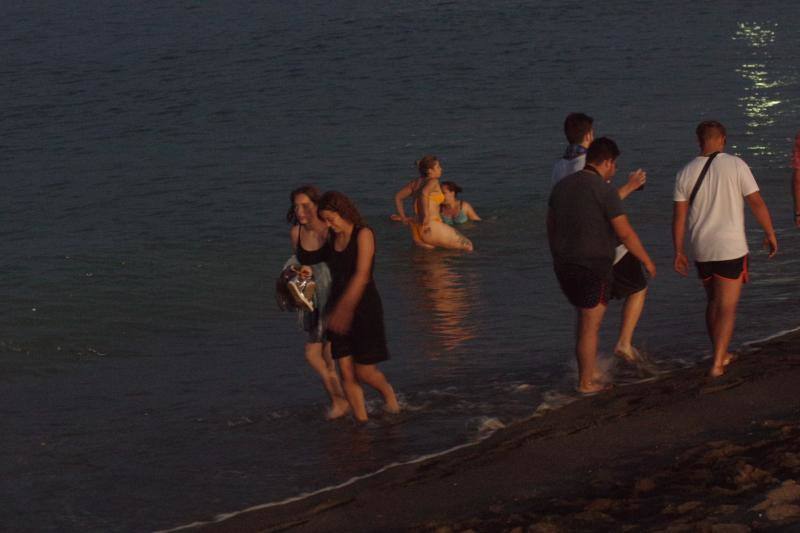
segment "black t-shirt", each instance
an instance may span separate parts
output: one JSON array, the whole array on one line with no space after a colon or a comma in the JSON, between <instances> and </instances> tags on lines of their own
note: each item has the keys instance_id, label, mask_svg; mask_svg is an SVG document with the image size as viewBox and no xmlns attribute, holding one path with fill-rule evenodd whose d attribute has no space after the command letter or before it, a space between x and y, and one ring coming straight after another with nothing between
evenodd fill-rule
<instances>
[{"instance_id":1,"label":"black t-shirt","mask_svg":"<svg viewBox=\"0 0 800 533\"><path fill-rule=\"evenodd\" d=\"M555 266L569 264L584 266L604 277L609 276L612 268L617 238L611 223L612 218L625 214L617 190L596 173L590 170L585 169L561 179L552 189L548 203L555 221L552 252Z\"/></svg>"}]
</instances>

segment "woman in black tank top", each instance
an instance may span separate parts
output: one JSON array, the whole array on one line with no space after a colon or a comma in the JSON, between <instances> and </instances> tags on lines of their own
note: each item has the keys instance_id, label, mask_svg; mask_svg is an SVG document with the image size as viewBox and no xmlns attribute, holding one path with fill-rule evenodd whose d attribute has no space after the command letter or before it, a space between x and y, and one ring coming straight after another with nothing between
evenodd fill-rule
<instances>
[{"instance_id":1,"label":"woman in black tank top","mask_svg":"<svg viewBox=\"0 0 800 533\"><path fill-rule=\"evenodd\" d=\"M375 243L373 231L366 226L353 203L340 192L327 192L321 197L318 208L319 215L330 227L330 247L328 262L332 277L331 291L328 302L327 326L334 359L338 359L343 381L344 391L357 421L364 422L368 419L361 384L365 383L376 389L384 398L386 411L398 413L400 408L393 389L382 372L377 367L377 363L389 359L384 326L382 303L373 278Z\"/></svg>"},{"instance_id":2,"label":"woman in black tank top","mask_svg":"<svg viewBox=\"0 0 800 533\"><path fill-rule=\"evenodd\" d=\"M287 215L287 221L293 224L290 233L291 242L297 259L301 263L300 274L308 276L312 271L311 266L323 263L328 259L330 248L327 238L327 226L317 217L317 206L320 196L319 190L312 186L303 186L290 193L291 207ZM331 353L331 345L325 336L324 319L324 311L318 308L311 312L303 312L304 329L309 333L305 346L305 357L309 364L320 377L331 401L327 416L330 419L341 417L349 411L349 404L344 395Z\"/></svg>"}]
</instances>

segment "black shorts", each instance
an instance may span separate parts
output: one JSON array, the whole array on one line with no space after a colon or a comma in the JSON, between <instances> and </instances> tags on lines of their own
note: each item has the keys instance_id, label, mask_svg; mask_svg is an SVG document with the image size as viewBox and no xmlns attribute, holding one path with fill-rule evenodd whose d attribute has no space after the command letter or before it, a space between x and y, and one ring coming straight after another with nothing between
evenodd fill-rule
<instances>
[{"instance_id":1,"label":"black shorts","mask_svg":"<svg viewBox=\"0 0 800 533\"><path fill-rule=\"evenodd\" d=\"M616 299L623 299L630 295L640 291L647 287L647 279L644 273L642 263L628 251L613 267L613 281L611 293L611 298Z\"/></svg>"},{"instance_id":2,"label":"black shorts","mask_svg":"<svg viewBox=\"0 0 800 533\"><path fill-rule=\"evenodd\" d=\"M746 255L736 259L719 261L699 262L695 262L699 276L705 284L709 283L714 276L735 280L742 276L745 283L748 281L748 256Z\"/></svg>"},{"instance_id":3,"label":"black shorts","mask_svg":"<svg viewBox=\"0 0 800 533\"><path fill-rule=\"evenodd\" d=\"M602 276L590 269L579 265L565 264L554 267L558 281L562 291L573 306L580 308L593 308L600 304L607 305L609 292L609 280L607 276Z\"/></svg>"}]
</instances>

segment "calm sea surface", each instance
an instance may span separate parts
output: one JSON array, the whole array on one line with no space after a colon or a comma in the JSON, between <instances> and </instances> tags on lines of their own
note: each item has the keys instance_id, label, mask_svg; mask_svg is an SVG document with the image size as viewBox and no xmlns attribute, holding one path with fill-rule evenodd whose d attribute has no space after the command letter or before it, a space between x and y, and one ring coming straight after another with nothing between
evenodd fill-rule
<instances>
[{"instance_id":1,"label":"calm sea surface","mask_svg":"<svg viewBox=\"0 0 800 533\"><path fill-rule=\"evenodd\" d=\"M5 2L0 9L0 184L0 432L0 527L13 530L122 531L170 527L336 484L386 465L456 446L573 395L572 311L557 289L546 246L543 223L551 165L563 152L562 120L572 110L594 115L597 133L615 138L623 151L619 177L640 166L648 170L648 187L625 201L632 221L659 268L636 339L663 372L707 361L703 293L696 279L682 279L671 271L671 193L675 172L697 152L692 131L699 120L716 117L729 127L729 150L749 162L775 219L782 253L769 263L759 249L760 235L751 218L752 278L742 300L735 346L799 325L800 232L792 228L788 159L800 109L800 7L793 3L620 1L613 7L582 2L426 2L405 0L366 4L344 2L176 3L149 2L51 3ZM374 420L366 428L323 420L325 394L302 354L303 337L291 315L276 310L272 283L288 253L288 190L306 182L351 194L376 231L378 247L375 278L383 298L392 359L383 366L406 408L400 417L382 417L376 395L369 395ZM472 255L414 250L406 228L389 222L393 193L416 173L412 162L428 152L441 156L446 178L457 181L485 221L463 229L477 247ZM619 303L614 303L603 331L602 350L609 353L618 325ZM613 368L619 382L643 378L631 369Z\"/></svg>"}]
</instances>

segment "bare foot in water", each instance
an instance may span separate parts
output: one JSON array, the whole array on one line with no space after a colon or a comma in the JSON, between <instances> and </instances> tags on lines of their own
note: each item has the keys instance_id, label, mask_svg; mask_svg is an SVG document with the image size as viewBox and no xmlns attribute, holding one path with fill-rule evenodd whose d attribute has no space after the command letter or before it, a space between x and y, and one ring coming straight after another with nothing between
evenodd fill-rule
<instances>
[{"instance_id":1,"label":"bare foot in water","mask_svg":"<svg viewBox=\"0 0 800 533\"><path fill-rule=\"evenodd\" d=\"M631 345L626 347L618 345L617 346L614 351L614 355L624 360L629 363L638 363L642 361L642 357L638 349Z\"/></svg>"},{"instance_id":2,"label":"bare foot in water","mask_svg":"<svg viewBox=\"0 0 800 533\"><path fill-rule=\"evenodd\" d=\"M611 389L615 386L610 383L604 383L592 382L587 386L578 386L577 391L581 394L587 396L594 395Z\"/></svg>"},{"instance_id":3,"label":"bare foot in water","mask_svg":"<svg viewBox=\"0 0 800 533\"><path fill-rule=\"evenodd\" d=\"M342 417L350 412L350 405L346 400L342 399L337 399L329 409L326 415L326 420L333 420Z\"/></svg>"},{"instance_id":4,"label":"bare foot in water","mask_svg":"<svg viewBox=\"0 0 800 533\"><path fill-rule=\"evenodd\" d=\"M398 414L401 412L401 408L396 398L384 404L383 409L386 412L390 414Z\"/></svg>"},{"instance_id":5,"label":"bare foot in water","mask_svg":"<svg viewBox=\"0 0 800 533\"><path fill-rule=\"evenodd\" d=\"M729 365L733 362L735 358L733 354L727 353L724 358L721 365L714 364L709 372L709 377L714 378L720 377L725 374L726 368Z\"/></svg>"}]
</instances>

